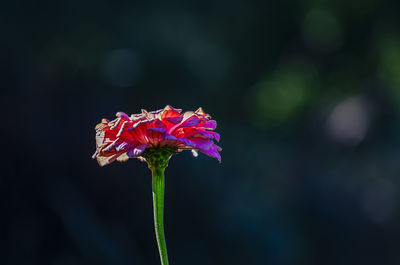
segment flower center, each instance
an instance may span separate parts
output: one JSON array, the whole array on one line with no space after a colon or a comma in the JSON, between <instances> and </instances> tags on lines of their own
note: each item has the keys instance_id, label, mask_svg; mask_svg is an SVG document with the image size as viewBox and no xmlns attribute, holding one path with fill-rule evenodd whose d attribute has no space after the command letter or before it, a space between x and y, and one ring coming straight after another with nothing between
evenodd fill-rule
<instances>
[{"instance_id":1,"label":"flower center","mask_svg":"<svg viewBox=\"0 0 400 265\"><path fill-rule=\"evenodd\" d=\"M173 154L177 153L178 149L176 147L167 145L165 146L152 147L146 148L146 150L140 155L144 158L148 164L149 168L165 168L168 166L168 162L170 158Z\"/></svg>"}]
</instances>

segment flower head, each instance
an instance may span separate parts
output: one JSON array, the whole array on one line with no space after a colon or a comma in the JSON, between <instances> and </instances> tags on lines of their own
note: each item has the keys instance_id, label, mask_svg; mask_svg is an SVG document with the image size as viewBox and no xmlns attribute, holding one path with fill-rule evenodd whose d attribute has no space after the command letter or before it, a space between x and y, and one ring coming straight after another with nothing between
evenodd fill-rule
<instances>
[{"instance_id":1,"label":"flower head","mask_svg":"<svg viewBox=\"0 0 400 265\"><path fill-rule=\"evenodd\" d=\"M143 109L141 114L133 114L129 116L121 111L116 114L117 118L111 121L103 119L101 123L96 126L96 142L97 150L93 156L101 166L107 165L116 160L121 161L125 161L131 158L137 158L148 161L150 158L149 153L161 151L169 156L177 152L184 150L191 150L196 157L198 150L221 161L221 157L218 151L222 150L220 147L214 144L213 140L219 141L220 135L213 131L216 127L216 121L210 119L211 117L200 108L194 112L190 110L181 114L182 110L167 105L164 109L149 112Z\"/></svg>"}]
</instances>

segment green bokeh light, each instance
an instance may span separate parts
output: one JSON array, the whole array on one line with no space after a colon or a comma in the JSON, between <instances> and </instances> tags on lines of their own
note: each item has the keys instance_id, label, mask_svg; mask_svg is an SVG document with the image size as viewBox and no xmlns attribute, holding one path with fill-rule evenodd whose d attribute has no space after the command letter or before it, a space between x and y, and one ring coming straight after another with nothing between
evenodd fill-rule
<instances>
[{"instance_id":1,"label":"green bokeh light","mask_svg":"<svg viewBox=\"0 0 400 265\"><path fill-rule=\"evenodd\" d=\"M387 37L382 39L379 46L379 65L378 74L379 78L383 81L388 88L390 92L394 97L396 101L400 102L400 41L398 37L391 35L391 37Z\"/></svg>"},{"instance_id":2,"label":"green bokeh light","mask_svg":"<svg viewBox=\"0 0 400 265\"><path fill-rule=\"evenodd\" d=\"M308 102L312 96L313 88L313 83L316 76L316 71L314 66L308 62L291 62L284 65L275 72L267 76L255 86L254 105L256 114L256 123L265 126L272 125L283 122L296 114L298 110Z\"/></svg>"},{"instance_id":3,"label":"green bokeh light","mask_svg":"<svg viewBox=\"0 0 400 265\"><path fill-rule=\"evenodd\" d=\"M333 50L338 47L339 47L342 42L342 28L337 18L333 13L328 10L318 8L314 8L307 13L303 22L302 29L304 37L309 45L313 47L317 47L324 50Z\"/></svg>"}]
</instances>

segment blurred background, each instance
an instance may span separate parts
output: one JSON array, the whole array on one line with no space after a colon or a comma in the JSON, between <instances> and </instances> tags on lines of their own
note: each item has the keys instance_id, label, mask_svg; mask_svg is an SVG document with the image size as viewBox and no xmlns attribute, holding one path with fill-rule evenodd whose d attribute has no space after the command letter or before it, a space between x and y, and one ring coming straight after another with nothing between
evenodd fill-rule
<instances>
[{"instance_id":1,"label":"blurred background","mask_svg":"<svg viewBox=\"0 0 400 265\"><path fill-rule=\"evenodd\" d=\"M332 265L400 265L400 176L400 45L399 18L400 2L395 0L281 1L203 1L199 2L171 1L22 1L3 2L0 10L1 32L0 76L2 121L0 130L2 155L0 187L0 265L92 265L159 264L153 222L150 172L145 164L137 160L100 167L91 157L95 150L95 126L103 118L113 119L116 112L139 113L141 108L156 110L168 104L186 110L194 110L201 106L218 121L217 132L221 133L222 163L201 154L196 159L187 151L172 158L166 172L165 227L171 264Z\"/></svg>"}]
</instances>

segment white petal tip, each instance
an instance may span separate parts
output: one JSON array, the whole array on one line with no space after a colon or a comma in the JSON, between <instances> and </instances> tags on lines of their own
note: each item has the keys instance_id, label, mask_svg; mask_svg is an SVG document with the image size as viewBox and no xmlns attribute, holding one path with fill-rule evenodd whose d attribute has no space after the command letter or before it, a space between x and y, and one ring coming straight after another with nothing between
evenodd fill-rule
<instances>
[{"instance_id":1,"label":"white petal tip","mask_svg":"<svg viewBox=\"0 0 400 265\"><path fill-rule=\"evenodd\" d=\"M198 155L198 151L194 149L191 150L191 151L194 157L197 157Z\"/></svg>"}]
</instances>

